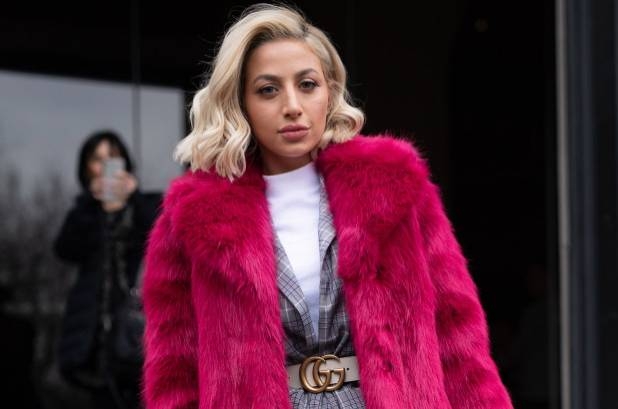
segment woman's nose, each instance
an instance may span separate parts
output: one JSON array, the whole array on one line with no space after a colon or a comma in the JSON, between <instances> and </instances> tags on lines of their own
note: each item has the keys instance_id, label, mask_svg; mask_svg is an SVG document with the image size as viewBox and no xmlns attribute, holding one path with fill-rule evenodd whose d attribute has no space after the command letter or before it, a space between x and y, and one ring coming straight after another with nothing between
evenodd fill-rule
<instances>
[{"instance_id":1,"label":"woman's nose","mask_svg":"<svg viewBox=\"0 0 618 409\"><path fill-rule=\"evenodd\" d=\"M295 118L299 117L302 113L302 107L299 100L298 96L295 91L287 92L286 97L284 104L284 115L287 117Z\"/></svg>"}]
</instances>

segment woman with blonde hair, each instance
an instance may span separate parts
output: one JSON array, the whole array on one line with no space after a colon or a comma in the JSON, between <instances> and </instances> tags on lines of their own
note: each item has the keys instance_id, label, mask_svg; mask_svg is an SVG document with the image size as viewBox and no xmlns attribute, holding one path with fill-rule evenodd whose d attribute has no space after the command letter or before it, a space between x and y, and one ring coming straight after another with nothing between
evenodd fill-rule
<instances>
[{"instance_id":1,"label":"woman with blonde hair","mask_svg":"<svg viewBox=\"0 0 618 409\"><path fill-rule=\"evenodd\" d=\"M385 135L367 137L358 134L364 123L364 113L350 104L346 89L346 73L338 53L324 33L312 25L298 12L287 7L262 4L250 7L226 33L204 87L195 95L191 111L192 131L178 146L174 156L192 169L173 183L149 240L143 295L146 315L144 392L147 408L347 408L504 409L512 407L490 353L485 317L475 288L425 162L410 144Z\"/></svg>"}]
</instances>

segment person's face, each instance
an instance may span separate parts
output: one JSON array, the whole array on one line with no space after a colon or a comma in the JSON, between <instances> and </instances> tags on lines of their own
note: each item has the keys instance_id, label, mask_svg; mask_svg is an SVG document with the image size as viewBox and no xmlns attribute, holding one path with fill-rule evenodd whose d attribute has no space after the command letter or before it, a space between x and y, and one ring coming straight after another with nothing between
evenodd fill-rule
<instances>
[{"instance_id":1,"label":"person's face","mask_svg":"<svg viewBox=\"0 0 618 409\"><path fill-rule=\"evenodd\" d=\"M87 164L88 174L90 180L103 176L103 170L104 162L108 159L114 157L120 156L116 149L112 149L112 148L108 140L102 140L97 146L90 157Z\"/></svg>"},{"instance_id":2,"label":"person's face","mask_svg":"<svg viewBox=\"0 0 618 409\"><path fill-rule=\"evenodd\" d=\"M277 40L262 44L251 53L246 63L244 82L244 105L248 121L261 153L263 167L266 174L275 174L297 169L311 161L311 151L317 147L325 130L329 101L329 89L319 59L304 42L296 40Z\"/></svg>"}]
</instances>

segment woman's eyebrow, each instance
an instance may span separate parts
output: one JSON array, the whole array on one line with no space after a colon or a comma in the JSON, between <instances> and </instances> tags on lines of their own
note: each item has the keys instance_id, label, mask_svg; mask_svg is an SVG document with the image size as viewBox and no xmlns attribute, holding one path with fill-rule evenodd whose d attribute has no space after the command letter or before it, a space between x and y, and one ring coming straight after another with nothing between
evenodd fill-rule
<instances>
[{"instance_id":1,"label":"woman's eyebrow","mask_svg":"<svg viewBox=\"0 0 618 409\"><path fill-rule=\"evenodd\" d=\"M257 81L261 80L277 82L281 80L281 77L276 75L270 74L261 74L254 78L255 79L251 82L255 84ZM296 79L297 78L302 77L310 73L318 73L315 69L311 68L307 68L300 71L295 74Z\"/></svg>"},{"instance_id":2,"label":"woman's eyebrow","mask_svg":"<svg viewBox=\"0 0 618 409\"><path fill-rule=\"evenodd\" d=\"M298 72L295 76L296 77L302 77L310 73L313 73L318 74L318 73L315 69L311 68L307 68Z\"/></svg>"},{"instance_id":3,"label":"woman's eyebrow","mask_svg":"<svg viewBox=\"0 0 618 409\"><path fill-rule=\"evenodd\" d=\"M276 82L280 80L280 77L275 75L269 74L263 74L259 75L252 81L254 84L260 80L271 81L272 81Z\"/></svg>"}]
</instances>

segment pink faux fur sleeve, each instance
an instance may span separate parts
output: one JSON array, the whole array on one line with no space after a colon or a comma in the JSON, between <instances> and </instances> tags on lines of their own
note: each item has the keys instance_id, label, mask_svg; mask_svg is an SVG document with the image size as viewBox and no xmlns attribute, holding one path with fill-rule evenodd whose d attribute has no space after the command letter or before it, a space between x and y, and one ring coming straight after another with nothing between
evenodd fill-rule
<instances>
[{"instance_id":1,"label":"pink faux fur sleeve","mask_svg":"<svg viewBox=\"0 0 618 409\"><path fill-rule=\"evenodd\" d=\"M186 409L198 407L197 364L197 341L195 316L191 296L190 271L177 242L173 237L170 226L170 210L165 208L151 233L147 252L143 291L144 306L146 317L145 342L144 395L147 409Z\"/></svg>"},{"instance_id":2,"label":"pink faux fur sleeve","mask_svg":"<svg viewBox=\"0 0 618 409\"><path fill-rule=\"evenodd\" d=\"M445 214L436 186L428 181L425 198L420 209L420 221L426 242L429 269L437 294L437 307L436 322L439 341L440 355L444 376L445 389L453 409L511 409L512 405L508 394L501 380L496 366L490 355L489 339L485 316L479 301L477 290L467 270L467 266L459 245L454 236L451 225Z\"/></svg>"}]
</instances>

